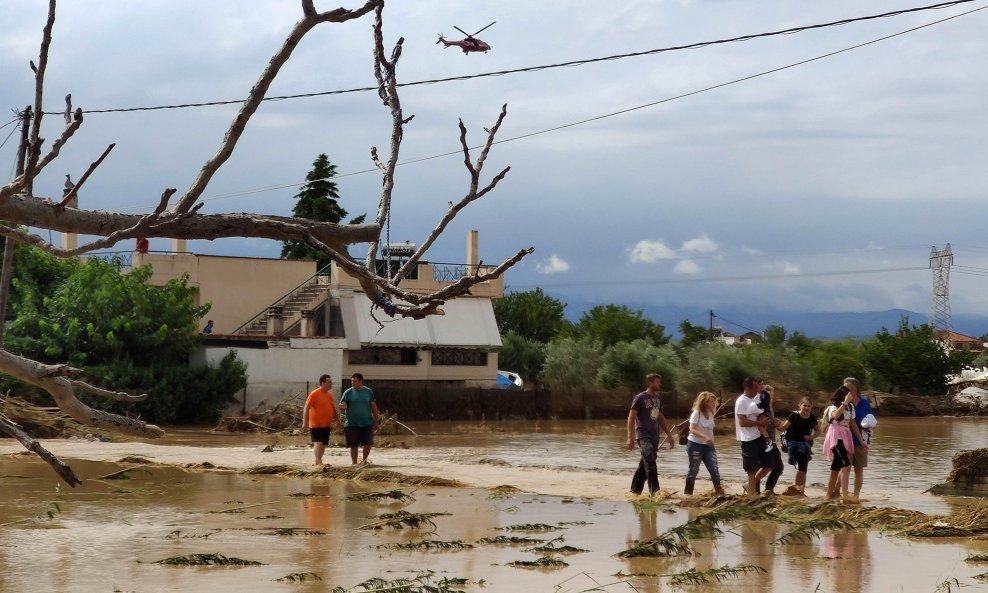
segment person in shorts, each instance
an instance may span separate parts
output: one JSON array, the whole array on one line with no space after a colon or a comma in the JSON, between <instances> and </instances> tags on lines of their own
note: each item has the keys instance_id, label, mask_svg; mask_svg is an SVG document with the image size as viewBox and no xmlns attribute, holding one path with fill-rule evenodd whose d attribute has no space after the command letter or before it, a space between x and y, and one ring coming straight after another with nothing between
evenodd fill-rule
<instances>
[{"instance_id":1,"label":"person in shorts","mask_svg":"<svg viewBox=\"0 0 988 593\"><path fill-rule=\"evenodd\" d=\"M755 403L755 397L763 384L760 378L746 377L743 383L744 390L738 397L735 403L736 438L741 444L743 468L747 476L747 491L750 498L757 498L760 491L760 480L771 472L773 465L772 460L766 449L766 440L760 433L759 429L767 425L770 420L766 417L759 419L759 409Z\"/></svg>"},{"instance_id":2,"label":"person in shorts","mask_svg":"<svg viewBox=\"0 0 988 593\"><path fill-rule=\"evenodd\" d=\"M379 421L380 417L373 390L364 384L364 376L360 373L354 373L351 378L352 386L345 391L340 401L340 409L345 412L344 431L347 446L350 450L352 465L358 465L358 448L362 448L362 457L361 464L366 464L369 454L374 443L374 435L379 429Z\"/></svg>"},{"instance_id":3,"label":"person in shorts","mask_svg":"<svg viewBox=\"0 0 988 593\"><path fill-rule=\"evenodd\" d=\"M302 429L310 432L316 468L320 469L324 467L323 460L324 452L329 443L332 424L336 421L337 415L334 396L331 392L332 382L331 375L324 374L319 377L319 386L308 394L303 410L302 423Z\"/></svg>"}]
</instances>

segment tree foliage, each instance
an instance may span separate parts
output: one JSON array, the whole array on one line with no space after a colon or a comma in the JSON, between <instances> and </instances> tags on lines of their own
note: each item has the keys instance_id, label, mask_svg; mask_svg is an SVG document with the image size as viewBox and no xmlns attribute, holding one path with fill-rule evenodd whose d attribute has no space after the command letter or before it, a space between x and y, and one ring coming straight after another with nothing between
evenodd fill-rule
<instances>
[{"instance_id":1,"label":"tree foliage","mask_svg":"<svg viewBox=\"0 0 988 593\"><path fill-rule=\"evenodd\" d=\"M545 361L545 345L528 339L512 330L501 335L502 345L498 351L498 366L502 369L515 371L521 375L526 382L533 383L537 381Z\"/></svg>"},{"instance_id":2,"label":"tree foliage","mask_svg":"<svg viewBox=\"0 0 988 593\"><path fill-rule=\"evenodd\" d=\"M100 382L105 388L150 393L149 399L135 405L84 397L89 405L116 411L133 409L156 422L201 422L214 420L218 411L246 381L245 365L234 358L215 368L189 369L189 358L198 346L197 326L200 318L208 312L209 305L196 305L196 289L188 285L185 278L170 281L163 288L146 284L152 273L149 266L127 273L118 272L116 263L93 258L83 262L76 259L62 260L36 250L28 250L35 252L23 257L18 272L23 290L12 295L12 308L19 313L9 328L8 348L13 352L47 362L66 362L100 378Z\"/></svg>"},{"instance_id":3,"label":"tree foliage","mask_svg":"<svg viewBox=\"0 0 988 593\"><path fill-rule=\"evenodd\" d=\"M657 372L663 376L663 389L675 389L678 361L673 347L667 345L659 346L646 339L640 339L629 342L619 342L607 348L602 356L600 368L597 374L597 383L605 387L627 386L633 388L644 387L645 376L650 373Z\"/></svg>"},{"instance_id":4,"label":"tree foliage","mask_svg":"<svg viewBox=\"0 0 988 593\"><path fill-rule=\"evenodd\" d=\"M321 222L339 223L349 214L339 203L340 198L337 185L332 179L336 174L336 167L329 160L324 152L316 158L310 171L306 176L306 183L294 197L296 203L293 209L293 216ZM301 240L293 239L284 242L280 258L296 260L316 260L319 270L330 263L331 259L325 252L315 249ZM366 216L361 215L350 221L351 224L361 224Z\"/></svg>"},{"instance_id":5,"label":"tree foliage","mask_svg":"<svg viewBox=\"0 0 988 593\"><path fill-rule=\"evenodd\" d=\"M947 352L943 343L935 339L931 325L910 326L907 318L902 318L896 332L891 334L886 327L862 345L865 363L874 371L872 382L890 391L926 395L942 395L946 390L948 376L958 374L974 357L967 351Z\"/></svg>"},{"instance_id":6,"label":"tree foliage","mask_svg":"<svg viewBox=\"0 0 988 593\"><path fill-rule=\"evenodd\" d=\"M669 343L669 337L664 332L664 326L656 323L645 317L644 312L640 309L633 310L624 305L609 304L596 306L583 314L574 328L576 335L602 344L607 347L623 342L629 342L637 340L644 340L656 346Z\"/></svg>"},{"instance_id":7,"label":"tree foliage","mask_svg":"<svg viewBox=\"0 0 988 593\"><path fill-rule=\"evenodd\" d=\"M715 337L714 332L710 328L703 326L694 324L687 320L683 320L679 325L679 330L682 337L679 343L681 348L690 348L709 341Z\"/></svg>"},{"instance_id":8,"label":"tree foliage","mask_svg":"<svg viewBox=\"0 0 988 593\"><path fill-rule=\"evenodd\" d=\"M860 346L850 341L822 343L806 357L812 366L814 379L817 385L823 388L835 389L841 385L844 378L851 376L864 380L869 375L862 357L862 350Z\"/></svg>"},{"instance_id":9,"label":"tree foliage","mask_svg":"<svg viewBox=\"0 0 988 593\"><path fill-rule=\"evenodd\" d=\"M545 360L541 377L543 382L554 388L571 390L594 383L601 361L603 349L600 343L570 336L559 336L548 343L545 349Z\"/></svg>"},{"instance_id":10,"label":"tree foliage","mask_svg":"<svg viewBox=\"0 0 988 593\"><path fill-rule=\"evenodd\" d=\"M546 343L561 332L569 324L564 318L565 303L543 293L541 287L530 291L508 293L502 298L494 301L494 311L500 333L504 336L510 331L530 341Z\"/></svg>"}]
</instances>

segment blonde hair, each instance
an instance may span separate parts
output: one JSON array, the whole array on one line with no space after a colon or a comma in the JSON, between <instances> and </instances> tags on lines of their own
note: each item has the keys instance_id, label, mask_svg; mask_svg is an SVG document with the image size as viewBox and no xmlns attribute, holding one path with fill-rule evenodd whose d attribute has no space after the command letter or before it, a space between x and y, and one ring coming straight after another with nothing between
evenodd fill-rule
<instances>
[{"instance_id":1,"label":"blonde hair","mask_svg":"<svg viewBox=\"0 0 988 593\"><path fill-rule=\"evenodd\" d=\"M701 414L704 414L703 408L706 402L711 399L716 400L717 396L713 393L708 391L704 391L699 393L692 406L692 410L697 412Z\"/></svg>"}]
</instances>

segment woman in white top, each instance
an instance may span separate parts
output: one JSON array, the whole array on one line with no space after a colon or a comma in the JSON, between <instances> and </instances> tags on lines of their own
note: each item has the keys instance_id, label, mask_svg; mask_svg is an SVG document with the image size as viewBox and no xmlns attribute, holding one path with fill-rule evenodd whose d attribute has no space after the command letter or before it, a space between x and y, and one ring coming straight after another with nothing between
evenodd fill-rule
<instances>
[{"instance_id":1,"label":"woman in white top","mask_svg":"<svg viewBox=\"0 0 988 593\"><path fill-rule=\"evenodd\" d=\"M715 411L718 405L717 396L710 392L704 391L699 394L694 402L691 415L689 419L689 433L687 439L687 450L689 465L684 493L692 496L701 461L710 473L715 492L719 495L724 494L721 484L716 451L714 444Z\"/></svg>"},{"instance_id":2,"label":"woman in white top","mask_svg":"<svg viewBox=\"0 0 988 593\"><path fill-rule=\"evenodd\" d=\"M827 491L826 500L834 500L841 491L847 498L849 475L854 448L854 441L852 435L862 442L861 446L867 448L862 440L854 419L855 409L852 403L852 396L847 388L842 386L834 393L831 405L827 407L823 414L823 420L828 423L828 427L823 446L825 455L831 462L831 471ZM837 488L838 477L840 481L840 489Z\"/></svg>"}]
</instances>

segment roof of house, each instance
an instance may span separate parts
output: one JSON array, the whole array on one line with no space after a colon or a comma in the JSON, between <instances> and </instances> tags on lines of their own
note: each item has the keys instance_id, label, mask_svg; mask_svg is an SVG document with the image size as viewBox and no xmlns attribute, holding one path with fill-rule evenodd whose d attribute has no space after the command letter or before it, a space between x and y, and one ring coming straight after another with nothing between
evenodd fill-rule
<instances>
[{"instance_id":1,"label":"roof of house","mask_svg":"<svg viewBox=\"0 0 988 593\"><path fill-rule=\"evenodd\" d=\"M364 346L481 348L488 349L500 347L501 341L494 314L491 299L475 297L458 298L446 302L441 308L446 312L443 316L432 315L420 320L408 318L390 318L379 309L374 309L374 316L383 323L383 328L371 315L371 301L364 293L355 292L352 299L341 300L341 306L346 306L345 301L353 304L360 344Z\"/></svg>"},{"instance_id":2,"label":"roof of house","mask_svg":"<svg viewBox=\"0 0 988 593\"><path fill-rule=\"evenodd\" d=\"M945 340L955 343L965 343L969 342L974 343L981 343L980 339L955 332L946 330L938 330L934 332L934 337L938 339Z\"/></svg>"}]
</instances>

